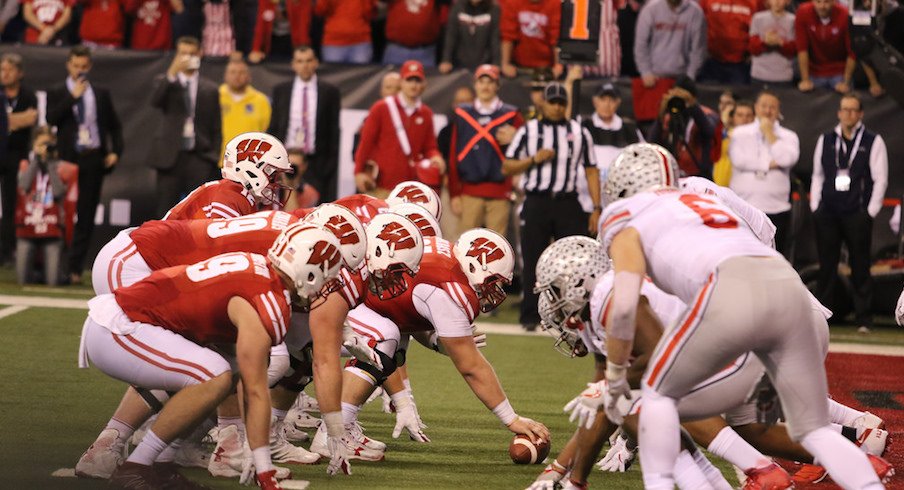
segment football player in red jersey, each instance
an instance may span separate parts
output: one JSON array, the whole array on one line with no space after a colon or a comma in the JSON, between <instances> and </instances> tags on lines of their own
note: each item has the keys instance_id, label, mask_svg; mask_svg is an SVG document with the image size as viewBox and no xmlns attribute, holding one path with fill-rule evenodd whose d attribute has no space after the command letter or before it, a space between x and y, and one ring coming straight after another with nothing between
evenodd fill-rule
<instances>
[{"instance_id":1,"label":"football player in red jersey","mask_svg":"<svg viewBox=\"0 0 904 490\"><path fill-rule=\"evenodd\" d=\"M280 174L291 171L288 155L282 143L272 135L260 132L249 132L238 135L226 144L221 180L207 182L193 191L171 209L162 219L175 220L213 218L233 218L253 213L258 203L283 205L281 194Z\"/></svg>"},{"instance_id":2,"label":"football player in red jersey","mask_svg":"<svg viewBox=\"0 0 904 490\"><path fill-rule=\"evenodd\" d=\"M160 463L160 453L200 421L234 390L233 364L237 364L242 380L249 444L252 449L255 479L261 488L279 488L271 462L268 440L270 405L267 377L270 346L281 343L289 327L290 303L307 312L339 285L338 272L342 261L338 241L332 233L313 225L297 224L285 229L265 256L240 252L220 255L196 264L161 269L142 281L91 300L82 336L80 365L85 368L89 361L108 375L137 386L177 392L165 406L139 446L111 477L111 485L120 488L161 488L186 485L172 463Z\"/></svg>"},{"instance_id":3,"label":"football player in red jersey","mask_svg":"<svg viewBox=\"0 0 904 490\"><path fill-rule=\"evenodd\" d=\"M403 362L405 345L400 345L401 333L436 330L443 352L450 357L478 398L513 432L548 441L549 433L544 425L516 415L490 365L480 353L474 340L471 325L478 312L487 312L498 306L506 298L502 286L511 280L514 263L513 252L507 241L496 233L483 229L475 229L463 234L453 248L450 242L437 238L426 238L424 256L417 275L412 278L406 291L395 298L382 300L370 292L363 305L349 313L348 322L354 331L376 343L383 362L383 369L354 360L347 367L343 382L343 421L347 427L355 425L358 411L376 385L383 383L393 372L397 362ZM416 413L411 409L410 392L403 390L396 392L387 385L400 416L394 435L396 437L405 428L413 439L426 442ZM319 430L311 446L312 451L328 455L331 449L326 443L326 432ZM372 447L370 453L362 453L357 457L375 460L382 459L382 451Z\"/></svg>"}]
</instances>

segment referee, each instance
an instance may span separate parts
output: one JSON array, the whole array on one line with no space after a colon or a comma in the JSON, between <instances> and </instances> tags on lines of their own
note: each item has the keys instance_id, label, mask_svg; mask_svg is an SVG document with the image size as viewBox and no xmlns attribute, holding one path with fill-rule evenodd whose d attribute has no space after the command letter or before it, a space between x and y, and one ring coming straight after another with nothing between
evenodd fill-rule
<instances>
[{"instance_id":1,"label":"referee","mask_svg":"<svg viewBox=\"0 0 904 490\"><path fill-rule=\"evenodd\" d=\"M508 177L523 174L520 180L526 196L520 214L521 221L520 236L523 264L523 298L520 311L520 322L527 331L534 330L540 320L537 308L538 297L533 291L536 264L542 252L553 240L568 236L595 232L600 212L600 185L590 133L577 122L565 118L568 96L567 91L561 83L551 83L545 86L540 119L531 120L517 131L507 151L501 172ZM594 211L589 215L583 211L578 199L579 166L583 166Z\"/></svg>"}]
</instances>

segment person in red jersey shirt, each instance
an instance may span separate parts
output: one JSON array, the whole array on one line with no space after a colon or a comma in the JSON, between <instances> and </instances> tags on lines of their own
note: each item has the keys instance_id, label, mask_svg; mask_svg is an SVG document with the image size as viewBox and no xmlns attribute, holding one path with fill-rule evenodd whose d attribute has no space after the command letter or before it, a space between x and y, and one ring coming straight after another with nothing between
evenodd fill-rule
<instances>
[{"instance_id":1,"label":"person in red jersey shirt","mask_svg":"<svg viewBox=\"0 0 904 490\"><path fill-rule=\"evenodd\" d=\"M267 376L270 346L280 344L287 333L292 306L308 312L323 296L337 287L340 262L339 242L331 232L309 225L293 225L282 233L266 256L247 253L227 253L190 266L178 266L157 271L143 281L91 299L82 337L80 365L86 367L89 360L104 373L134 385L177 392L165 406L139 446L111 477L111 485L134 489L141 482L148 488L162 488L168 485L183 485L183 479L171 464L154 464L163 449L199 422L234 390L233 364L238 364L246 404L247 436L252 451L257 482L261 488L279 488L271 461L268 441L270 405Z\"/></svg>"}]
</instances>

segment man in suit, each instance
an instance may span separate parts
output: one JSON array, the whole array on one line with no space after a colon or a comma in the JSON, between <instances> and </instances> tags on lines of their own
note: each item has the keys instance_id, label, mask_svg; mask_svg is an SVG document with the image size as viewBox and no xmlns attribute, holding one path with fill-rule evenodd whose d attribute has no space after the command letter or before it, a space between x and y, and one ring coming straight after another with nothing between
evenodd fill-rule
<instances>
[{"instance_id":1,"label":"man in suit","mask_svg":"<svg viewBox=\"0 0 904 490\"><path fill-rule=\"evenodd\" d=\"M272 102L273 112L268 132L283 141L288 150L301 150L308 165L304 180L316 188L321 197L321 202L329 202L336 199L338 165L340 93L335 86L319 80L316 75L318 60L312 48L308 46L299 46L293 51L292 67L297 76L292 80L274 87Z\"/></svg>"},{"instance_id":2,"label":"man in suit","mask_svg":"<svg viewBox=\"0 0 904 490\"><path fill-rule=\"evenodd\" d=\"M148 164L157 171L157 218L161 217L182 198L203 183L217 178L219 157L222 141L222 125L218 86L213 82L199 76L201 49L199 41L191 37L184 37L177 41L176 54L167 72L156 79L151 101L152 106L161 111L164 120L157 126Z\"/></svg>"},{"instance_id":3,"label":"man in suit","mask_svg":"<svg viewBox=\"0 0 904 490\"><path fill-rule=\"evenodd\" d=\"M73 283L79 283L94 227L94 218L101 192L103 179L116 165L123 151L122 129L108 90L96 86L87 79L92 66L91 53L87 47L79 45L70 50L66 66L68 76L64 83L48 92L46 118L49 125L56 126L59 156L63 160L73 162L79 167L78 184L77 220L68 260L70 279Z\"/></svg>"}]
</instances>

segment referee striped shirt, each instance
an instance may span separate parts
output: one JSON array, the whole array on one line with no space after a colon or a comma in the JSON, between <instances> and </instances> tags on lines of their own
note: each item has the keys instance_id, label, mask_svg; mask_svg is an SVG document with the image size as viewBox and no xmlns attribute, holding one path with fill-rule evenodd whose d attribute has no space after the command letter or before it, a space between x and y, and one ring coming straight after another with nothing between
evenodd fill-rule
<instances>
[{"instance_id":1,"label":"referee striped shirt","mask_svg":"<svg viewBox=\"0 0 904 490\"><path fill-rule=\"evenodd\" d=\"M507 150L506 158L511 159L526 159L536 154L540 148L551 148L556 154L554 158L532 167L523 174L521 181L522 187L527 194L536 193L574 194L578 193L577 180L584 177L584 173L578 171L580 166L595 167L596 163L590 133L575 120L566 120L555 122L534 119L529 121L517 131Z\"/></svg>"}]
</instances>

